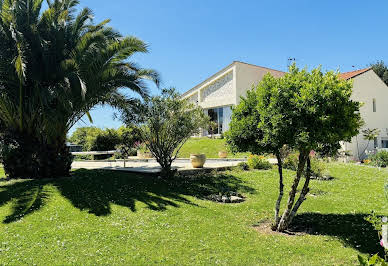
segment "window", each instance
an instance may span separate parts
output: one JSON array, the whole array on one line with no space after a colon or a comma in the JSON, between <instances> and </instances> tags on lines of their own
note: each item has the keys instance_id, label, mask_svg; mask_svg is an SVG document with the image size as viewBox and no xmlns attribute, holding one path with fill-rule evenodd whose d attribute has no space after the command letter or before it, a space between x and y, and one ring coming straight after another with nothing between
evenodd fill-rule
<instances>
[{"instance_id":1,"label":"window","mask_svg":"<svg viewBox=\"0 0 388 266\"><path fill-rule=\"evenodd\" d=\"M208 116L210 117L210 121L213 121L217 123L217 129L214 130L213 134L219 134L223 133L223 123L224 119L223 108L214 108L212 109L208 109ZM210 131L209 133L211 133Z\"/></svg>"},{"instance_id":2,"label":"window","mask_svg":"<svg viewBox=\"0 0 388 266\"><path fill-rule=\"evenodd\" d=\"M374 138L374 148L378 148L378 142L377 138Z\"/></svg>"},{"instance_id":3,"label":"window","mask_svg":"<svg viewBox=\"0 0 388 266\"><path fill-rule=\"evenodd\" d=\"M218 108L218 123L219 133L223 133L223 108Z\"/></svg>"},{"instance_id":4,"label":"window","mask_svg":"<svg viewBox=\"0 0 388 266\"><path fill-rule=\"evenodd\" d=\"M373 102L373 112L376 112L376 100L374 97Z\"/></svg>"},{"instance_id":5,"label":"window","mask_svg":"<svg viewBox=\"0 0 388 266\"><path fill-rule=\"evenodd\" d=\"M388 140L382 140L382 148L388 148Z\"/></svg>"}]
</instances>

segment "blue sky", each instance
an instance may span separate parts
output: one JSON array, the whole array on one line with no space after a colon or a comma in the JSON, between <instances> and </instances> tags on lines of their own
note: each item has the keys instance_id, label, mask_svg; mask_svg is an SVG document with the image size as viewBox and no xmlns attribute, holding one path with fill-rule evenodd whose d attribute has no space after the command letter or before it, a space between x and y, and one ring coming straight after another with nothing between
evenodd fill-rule
<instances>
[{"instance_id":1,"label":"blue sky","mask_svg":"<svg viewBox=\"0 0 388 266\"><path fill-rule=\"evenodd\" d=\"M163 87L175 87L182 92L189 89L235 60L285 71L287 67L287 58L296 58L297 66L310 68L321 65L325 71L339 69L343 72L353 70L352 65L359 69L377 60L383 60L388 63L388 48L387 19L388 1L336 0L314 1L310 0L302 1L273 1L246 0L242 1L220 0L145 0L141 1L121 0L81 0L81 5L91 8L95 14L95 23L107 18L112 20L111 25L125 35L134 35L149 44L150 50L148 54L135 56L134 60L143 67L156 69L162 75ZM113 119L113 110L107 107L97 107L92 112L95 127L119 127L121 122ZM75 127L91 125L86 118L83 122L79 122ZM154 86L150 86L152 93L157 94L158 90Z\"/></svg>"}]
</instances>

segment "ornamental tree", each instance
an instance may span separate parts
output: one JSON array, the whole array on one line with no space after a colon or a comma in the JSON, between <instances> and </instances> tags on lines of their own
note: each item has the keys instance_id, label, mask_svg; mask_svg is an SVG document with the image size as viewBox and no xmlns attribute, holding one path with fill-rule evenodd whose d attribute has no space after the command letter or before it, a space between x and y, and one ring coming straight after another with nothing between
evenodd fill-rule
<instances>
[{"instance_id":1,"label":"ornamental tree","mask_svg":"<svg viewBox=\"0 0 388 266\"><path fill-rule=\"evenodd\" d=\"M2 161L6 174L12 178L52 178L70 175L72 157L66 144L66 137L68 130L85 115L91 120L89 111L98 104L107 104L117 108L132 101L132 97L143 97L148 95L145 79L154 81L159 85L159 75L153 70L141 68L130 60L134 54L148 52L147 45L142 41L134 37L126 37L107 25L110 20L105 20L98 24L93 23L93 13L89 8L80 9L79 0L47 0L43 6L43 0L0 0L0 136Z\"/></svg>"},{"instance_id":2,"label":"ornamental tree","mask_svg":"<svg viewBox=\"0 0 388 266\"><path fill-rule=\"evenodd\" d=\"M234 109L230 131L227 135L228 142L235 150L259 153L273 152L277 156L279 163L279 196L276 204L273 228L278 231L285 231L292 221L309 191L309 185L311 174L310 151L315 151L325 153L335 153L340 147L340 141L350 141L353 136L357 135L362 122L359 112L360 103L351 100L352 88L351 82L339 78L338 73L331 72L323 73L319 67L309 72L305 69L299 70L294 64L289 68L289 72L279 79L267 74L254 91L249 94L247 99L242 101L240 105ZM298 165L284 212L279 217L279 208L282 198L283 190L282 169L282 149L285 145L299 152ZM297 189L304 172L306 172L304 183L298 196ZM237 136L238 131L246 133L241 136Z\"/></svg>"},{"instance_id":3,"label":"ornamental tree","mask_svg":"<svg viewBox=\"0 0 388 266\"><path fill-rule=\"evenodd\" d=\"M138 113L136 121L138 121L142 140L155 158L162 168L162 177L171 177L174 173L171 168L172 162L176 159L179 152L186 141L192 136L199 133L200 128L204 128L208 122L208 118L204 113L202 108L190 103L187 99L182 99L179 93L174 89L163 89L161 95L152 97L146 100L144 104L138 108L141 112L135 112L131 111L127 112L129 116L124 113L123 118L124 122L132 122L133 114ZM129 117L129 121L125 118Z\"/></svg>"}]
</instances>

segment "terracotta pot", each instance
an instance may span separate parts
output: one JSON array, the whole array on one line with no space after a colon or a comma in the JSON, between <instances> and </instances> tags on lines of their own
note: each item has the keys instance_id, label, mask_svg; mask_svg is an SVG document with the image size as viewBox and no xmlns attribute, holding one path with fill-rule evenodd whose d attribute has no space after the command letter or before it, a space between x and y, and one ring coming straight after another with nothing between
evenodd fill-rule
<instances>
[{"instance_id":1,"label":"terracotta pot","mask_svg":"<svg viewBox=\"0 0 388 266\"><path fill-rule=\"evenodd\" d=\"M141 159L148 159L152 158L152 153L150 152L145 152L138 150L137 151L137 157Z\"/></svg>"},{"instance_id":2,"label":"terracotta pot","mask_svg":"<svg viewBox=\"0 0 388 266\"><path fill-rule=\"evenodd\" d=\"M190 156L190 160L193 167L194 168L203 168L204 164L205 164L206 158L205 154L191 154Z\"/></svg>"},{"instance_id":3,"label":"terracotta pot","mask_svg":"<svg viewBox=\"0 0 388 266\"><path fill-rule=\"evenodd\" d=\"M228 153L225 151L220 151L218 154L219 158L227 158Z\"/></svg>"}]
</instances>

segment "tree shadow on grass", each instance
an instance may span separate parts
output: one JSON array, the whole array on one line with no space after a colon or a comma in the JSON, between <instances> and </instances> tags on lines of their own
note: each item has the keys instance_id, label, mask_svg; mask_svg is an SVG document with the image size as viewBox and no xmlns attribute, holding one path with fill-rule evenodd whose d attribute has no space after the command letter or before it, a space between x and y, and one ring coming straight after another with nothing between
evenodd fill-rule
<instances>
[{"instance_id":1,"label":"tree shadow on grass","mask_svg":"<svg viewBox=\"0 0 388 266\"><path fill-rule=\"evenodd\" d=\"M383 248L380 246L377 232L372 225L372 224L365 220L368 214L331 214L309 213L302 213L295 217L290 229L291 232L302 232L314 235L326 235L335 237L341 241L344 246L353 248L363 253L374 254L379 253L383 256Z\"/></svg>"},{"instance_id":2,"label":"tree shadow on grass","mask_svg":"<svg viewBox=\"0 0 388 266\"><path fill-rule=\"evenodd\" d=\"M3 222L6 223L10 223L16 221L42 207L44 203L44 199L48 197L47 193L43 190L44 182L40 181L34 182L18 182L10 186L0 188L0 206L2 206L8 202L14 200L12 207L12 213L5 218Z\"/></svg>"},{"instance_id":3,"label":"tree shadow on grass","mask_svg":"<svg viewBox=\"0 0 388 266\"><path fill-rule=\"evenodd\" d=\"M20 181L0 187L0 207L12 201L12 213L2 222L9 223L16 221L42 207L49 196L45 189L45 185L52 185L60 191L61 195L70 201L74 207L88 212L97 216L105 216L111 214L111 204L127 207L132 211L136 211L136 202L142 202L150 209L156 211L165 211L168 206L178 207L182 204L196 205L185 196L191 196L204 199L211 194L227 191L235 191L253 193L254 189L244 184L242 180L234 176L222 173L218 174L206 174L194 176L178 177L167 181L154 176L113 171L91 170L81 169L73 172L71 177L67 178L40 180L32 180Z\"/></svg>"}]
</instances>

